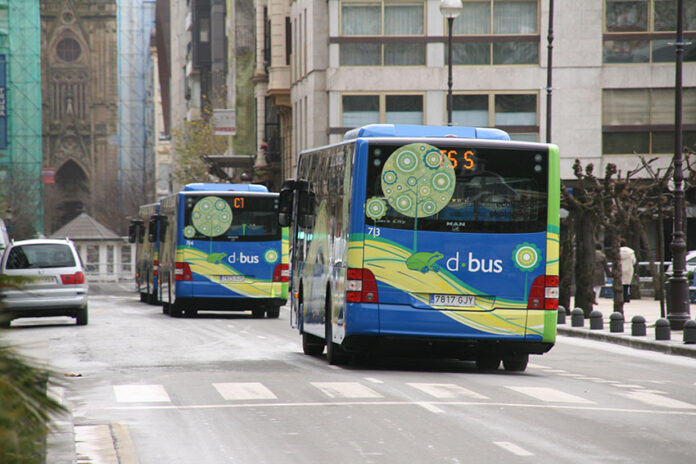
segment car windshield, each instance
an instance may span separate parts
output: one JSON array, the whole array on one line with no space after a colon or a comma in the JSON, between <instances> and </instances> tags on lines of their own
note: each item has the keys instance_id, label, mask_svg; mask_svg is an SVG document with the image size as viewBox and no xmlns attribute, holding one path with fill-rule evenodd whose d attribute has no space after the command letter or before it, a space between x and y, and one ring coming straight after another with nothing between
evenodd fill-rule
<instances>
[{"instance_id":1,"label":"car windshield","mask_svg":"<svg viewBox=\"0 0 696 464\"><path fill-rule=\"evenodd\" d=\"M9 253L7 260L6 269L12 269L46 268L65 267L71 267L75 266L75 260L69 246L62 244L32 244L28 245L19 245L12 248Z\"/></svg>"}]
</instances>

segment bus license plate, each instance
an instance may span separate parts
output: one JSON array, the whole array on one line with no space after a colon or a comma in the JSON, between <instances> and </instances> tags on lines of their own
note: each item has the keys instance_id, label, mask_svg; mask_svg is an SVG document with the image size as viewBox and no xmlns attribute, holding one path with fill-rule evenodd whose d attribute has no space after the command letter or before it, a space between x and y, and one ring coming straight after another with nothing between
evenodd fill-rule
<instances>
[{"instance_id":1,"label":"bus license plate","mask_svg":"<svg viewBox=\"0 0 696 464\"><path fill-rule=\"evenodd\" d=\"M470 307L475 306L475 295L460 295L438 294L431 294L430 301L430 305L441 306L464 307Z\"/></svg>"},{"instance_id":2,"label":"bus license plate","mask_svg":"<svg viewBox=\"0 0 696 464\"><path fill-rule=\"evenodd\" d=\"M244 281L245 277L242 275L221 275L220 277L220 281L223 282L240 282Z\"/></svg>"}]
</instances>

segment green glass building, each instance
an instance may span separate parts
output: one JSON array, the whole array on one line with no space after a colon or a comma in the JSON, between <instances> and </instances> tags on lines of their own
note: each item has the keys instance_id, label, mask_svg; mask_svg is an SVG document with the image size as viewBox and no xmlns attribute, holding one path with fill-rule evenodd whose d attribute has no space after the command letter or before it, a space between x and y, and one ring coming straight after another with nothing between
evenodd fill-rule
<instances>
[{"instance_id":1,"label":"green glass building","mask_svg":"<svg viewBox=\"0 0 696 464\"><path fill-rule=\"evenodd\" d=\"M39 0L0 0L0 183L11 213L8 224L15 227L16 238L23 238L34 233L43 233L43 203L41 171L42 167L42 111L40 21Z\"/></svg>"}]
</instances>

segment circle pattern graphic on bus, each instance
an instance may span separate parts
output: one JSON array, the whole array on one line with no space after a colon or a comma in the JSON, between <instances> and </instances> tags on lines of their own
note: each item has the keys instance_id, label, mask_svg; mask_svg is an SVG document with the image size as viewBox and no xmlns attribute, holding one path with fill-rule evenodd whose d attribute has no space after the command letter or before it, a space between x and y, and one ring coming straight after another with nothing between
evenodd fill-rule
<instances>
[{"instance_id":1,"label":"circle pattern graphic on bus","mask_svg":"<svg viewBox=\"0 0 696 464\"><path fill-rule=\"evenodd\" d=\"M264 257L265 261L270 264L274 263L279 260L279 255L277 251L273 249L269 249L265 252Z\"/></svg>"},{"instance_id":2,"label":"circle pattern graphic on bus","mask_svg":"<svg viewBox=\"0 0 696 464\"><path fill-rule=\"evenodd\" d=\"M536 268L541 262L539 249L533 244L525 242L517 246L513 253L513 261L516 267L522 271L530 272Z\"/></svg>"},{"instance_id":3,"label":"circle pattern graphic on bus","mask_svg":"<svg viewBox=\"0 0 696 464\"><path fill-rule=\"evenodd\" d=\"M410 217L427 217L432 216L442 210L449 202L453 194L455 186L455 173L451 162L447 157L443 157L439 149L431 145L423 143L413 143L401 147L394 151L386 161L384 165L381 181L382 190L388 202L397 212ZM372 218L384 216L376 201L370 200L367 205L367 215Z\"/></svg>"},{"instance_id":4,"label":"circle pattern graphic on bus","mask_svg":"<svg viewBox=\"0 0 696 464\"><path fill-rule=\"evenodd\" d=\"M225 233L229 228L232 222L232 211L227 201L219 197L213 196L207 196L197 202L193 209L191 216L193 225L198 232L208 237L216 237Z\"/></svg>"}]
</instances>

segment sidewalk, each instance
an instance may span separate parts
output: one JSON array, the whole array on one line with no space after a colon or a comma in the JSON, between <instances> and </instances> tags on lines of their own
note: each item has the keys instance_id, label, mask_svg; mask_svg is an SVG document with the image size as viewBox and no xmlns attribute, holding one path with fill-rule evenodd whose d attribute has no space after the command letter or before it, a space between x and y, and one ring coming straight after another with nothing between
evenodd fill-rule
<instances>
[{"instance_id":1,"label":"sidewalk","mask_svg":"<svg viewBox=\"0 0 696 464\"><path fill-rule=\"evenodd\" d=\"M572 327L570 313L566 317L565 324L558 324L558 335L580 337L618 344L640 349L656 351L664 353L692 357L696 358L696 344L685 344L683 340L683 331L671 331L671 340L655 340L655 322L661 318L660 307L660 302L649 297L638 300L632 300L624 305L624 332L610 332L610 316L613 311L613 298L600 298L598 304L593 309L602 313L604 329L590 329L590 321L586 317L583 327ZM642 316L646 322L646 336L632 336L632 320L634 316ZM696 308L690 308L690 316L693 320Z\"/></svg>"}]
</instances>

